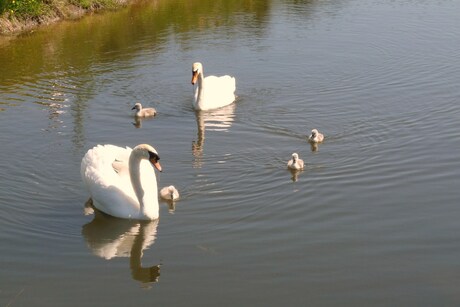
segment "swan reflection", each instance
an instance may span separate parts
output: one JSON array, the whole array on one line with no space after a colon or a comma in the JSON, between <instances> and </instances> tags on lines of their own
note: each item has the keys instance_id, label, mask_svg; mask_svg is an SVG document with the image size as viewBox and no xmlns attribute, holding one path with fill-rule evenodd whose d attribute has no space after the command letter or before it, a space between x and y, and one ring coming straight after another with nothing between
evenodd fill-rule
<instances>
[{"instance_id":1,"label":"swan reflection","mask_svg":"<svg viewBox=\"0 0 460 307\"><path fill-rule=\"evenodd\" d=\"M141 128L142 126L142 119L138 117L135 117L134 120L135 121L131 123L133 124L135 128Z\"/></svg>"},{"instance_id":2,"label":"swan reflection","mask_svg":"<svg viewBox=\"0 0 460 307\"><path fill-rule=\"evenodd\" d=\"M202 161L204 144L205 136L205 131L214 131L223 132L227 131L232 126L234 119L234 114L236 107L235 103L229 105L215 110L205 111L196 111L197 129L197 140L192 142L192 152L195 158L194 167L199 168L202 166Z\"/></svg>"},{"instance_id":3,"label":"swan reflection","mask_svg":"<svg viewBox=\"0 0 460 307\"><path fill-rule=\"evenodd\" d=\"M300 173L304 171L302 170L293 170L291 169L289 170L291 174L291 179L293 182L297 182L298 178Z\"/></svg>"},{"instance_id":4,"label":"swan reflection","mask_svg":"<svg viewBox=\"0 0 460 307\"><path fill-rule=\"evenodd\" d=\"M153 117L144 117L146 118L138 117L133 117L134 121L132 123L135 128L142 128L142 122L145 121L153 120L155 118Z\"/></svg>"},{"instance_id":5,"label":"swan reflection","mask_svg":"<svg viewBox=\"0 0 460 307\"><path fill-rule=\"evenodd\" d=\"M164 202L168 207L168 213L170 214L174 214L176 209L176 205L177 201L175 200L171 200L161 199L161 202Z\"/></svg>"},{"instance_id":6,"label":"swan reflection","mask_svg":"<svg viewBox=\"0 0 460 307\"><path fill-rule=\"evenodd\" d=\"M318 143L308 142L310 143L311 151L314 152L315 152L319 150L319 145Z\"/></svg>"},{"instance_id":7,"label":"swan reflection","mask_svg":"<svg viewBox=\"0 0 460 307\"><path fill-rule=\"evenodd\" d=\"M158 219L153 221L137 221L115 218L105 214L97 210L93 210L95 215L93 220L82 227L82 233L88 246L95 255L108 260L119 257L129 257L131 273L133 279L141 282L142 284L146 284L158 282L160 274L160 264L149 267L142 267L141 259L143 255L143 251L149 248L154 242L156 238ZM90 211L87 207L84 212Z\"/></svg>"}]
</instances>

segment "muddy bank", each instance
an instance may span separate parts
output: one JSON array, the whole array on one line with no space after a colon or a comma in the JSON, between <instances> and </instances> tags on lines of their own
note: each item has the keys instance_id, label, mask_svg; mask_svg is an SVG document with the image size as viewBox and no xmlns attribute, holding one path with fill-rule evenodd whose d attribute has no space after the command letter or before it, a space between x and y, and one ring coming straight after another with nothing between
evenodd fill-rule
<instances>
[{"instance_id":1,"label":"muddy bank","mask_svg":"<svg viewBox=\"0 0 460 307\"><path fill-rule=\"evenodd\" d=\"M40 16L30 17L14 16L16 15L6 12L0 16L0 35L5 36L13 36L25 32L30 31L42 25L47 25L58 22L62 20L69 20L81 18L82 16L99 11L112 10L123 7L124 7L137 0L114 0L104 5L92 6L88 8L83 8L65 1L57 2L56 0L46 13Z\"/></svg>"}]
</instances>

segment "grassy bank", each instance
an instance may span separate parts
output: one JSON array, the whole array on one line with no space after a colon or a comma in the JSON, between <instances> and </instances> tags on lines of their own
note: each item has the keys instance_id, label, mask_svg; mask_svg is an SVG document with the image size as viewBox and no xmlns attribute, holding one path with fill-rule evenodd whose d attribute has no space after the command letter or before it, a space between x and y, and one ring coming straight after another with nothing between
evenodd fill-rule
<instances>
[{"instance_id":1,"label":"grassy bank","mask_svg":"<svg viewBox=\"0 0 460 307\"><path fill-rule=\"evenodd\" d=\"M7 35L30 30L42 24L47 24L64 19L73 19L78 18L87 13L104 9L115 9L125 5L133 0L0 0L0 34Z\"/></svg>"}]
</instances>

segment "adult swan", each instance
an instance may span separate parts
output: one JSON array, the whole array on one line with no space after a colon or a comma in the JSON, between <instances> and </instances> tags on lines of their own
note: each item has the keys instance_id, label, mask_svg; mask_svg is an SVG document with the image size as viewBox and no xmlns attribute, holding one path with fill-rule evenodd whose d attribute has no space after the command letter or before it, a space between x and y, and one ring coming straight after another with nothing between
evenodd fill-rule
<instances>
[{"instance_id":1,"label":"adult swan","mask_svg":"<svg viewBox=\"0 0 460 307\"><path fill-rule=\"evenodd\" d=\"M197 87L195 90L195 94L193 106L197 110L209 110L219 108L230 104L235 101L235 95L236 83L235 78L227 75L219 77L213 76L204 77L202 64L198 62L192 64L192 78L191 82L194 86L197 82Z\"/></svg>"},{"instance_id":2,"label":"adult swan","mask_svg":"<svg viewBox=\"0 0 460 307\"><path fill-rule=\"evenodd\" d=\"M94 206L101 211L112 216L129 219L150 220L157 219L159 215L158 192L156 176L152 165L161 172L160 158L157 152L152 146L145 144L141 144L132 149L128 147L124 148L111 145L98 145L88 151L83 158L81 164L81 176L92 198Z\"/></svg>"}]
</instances>

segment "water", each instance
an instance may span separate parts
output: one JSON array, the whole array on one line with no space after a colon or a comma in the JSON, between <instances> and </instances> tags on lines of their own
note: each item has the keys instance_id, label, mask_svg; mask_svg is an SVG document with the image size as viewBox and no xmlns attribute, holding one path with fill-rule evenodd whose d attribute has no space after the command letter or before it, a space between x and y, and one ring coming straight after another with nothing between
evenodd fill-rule
<instances>
[{"instance_id":1,"label":"water","mask_svg":"<svg viewBox=\"0 0 460 307\"><path fill-rule=\"evenodd\" d=\"M0 306L128 306L133 305L178 306L346 306L458 306L459 302L459 248L460 110L460 41L458 37L460 3L456 1L201 1L167 0L141 3L123 10L50 26L11 40L0 39L0 216L1 267ZM148 223L120 220L92 214L84 206L89 197L78 174L81 158L90 147L102 143L130 146L148 142L158 149L164 171L158 178L160 187L175 184L183 197L173 208L162 201L159 221ZM195 113L192 108L191 63L200 60L207 74L236 76L238 101L229 107L209 113ZM138 101L159 111L157 118L135 122L130 109ZM305 170L294 175L284 166L294 151L308 163ZM313 127L325 133L327 139L315 149L305 139Z\"/></svg>"}]
</instances>

